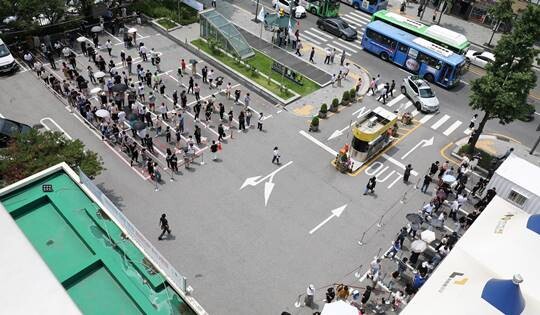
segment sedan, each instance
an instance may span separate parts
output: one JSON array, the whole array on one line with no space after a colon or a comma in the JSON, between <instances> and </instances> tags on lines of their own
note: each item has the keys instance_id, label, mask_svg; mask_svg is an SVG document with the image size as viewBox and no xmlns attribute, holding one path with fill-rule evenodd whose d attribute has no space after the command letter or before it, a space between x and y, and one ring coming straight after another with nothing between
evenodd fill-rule
<instances>
[{"instance_id":1,"label":"sedan","mask_svg":"<svg viewBox=\"0 0 540 315\"><path fill-rule=\"evenodd\" d=\"M291 3L287 0L272 0L272 4L275 10L279 10L278 11L282 9L285 14L290 14ZM302 18L306 17L306 11L304 7L302 6L298 6L292 5L293 7L294 18Z\"/></svg>"},{"instance_id":2,"label":"sedan","mask_svg":"<svg viewBox=\"0 0 540 315\"><path fill-rule=\"evenodd\" d=\"M486 51L480 52L472 50L468 50L466 54L466 60L472 64L477 66L481 68L485 68L487 64L493 63L495 60L495 55L491 53Z\"/></svg>"},{"instance_id":3,"label":"sedan","mask_svg":"<svg viewBox=\"0 0 540 315\"><path fill-rule=\"evenodd\" d=\"M344 21L340 18L319 18L317 21L317 26L322 30L332 34L345 40L352 41L357 39L357 31L352 28Z\"/></svg>"},{"instance_id":4,"label":"sedan","mask_svg":"<svg viewBox=\"0 0 540 315\"><path fill-rule=\"evenodd\" d=\"M10 141L16 134L21 133L29 133L32 128L28 125L11 120L10 119L0 118L0 148L7 146Z\"/></svg>"}]
</instances>

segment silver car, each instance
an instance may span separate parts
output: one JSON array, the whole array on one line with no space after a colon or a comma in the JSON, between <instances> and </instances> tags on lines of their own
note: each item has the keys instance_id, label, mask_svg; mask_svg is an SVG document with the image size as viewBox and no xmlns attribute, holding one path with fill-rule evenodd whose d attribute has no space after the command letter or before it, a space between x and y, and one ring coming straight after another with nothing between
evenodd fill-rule
<instances>
[{"instance_id":1,"label":"silver car","mask_svg":"<svg viewBox=\"0 0 540 315\"><path fill-rule=\"evenodd\" d=\"M437 112L439 109L439 102L433 91L429 85L425 80L421 79L417 76L410 76L403 79L403 84L401 87L401 92L410 99L416 108L418 110L422 112Z\"/></svg>"}]
</instances>

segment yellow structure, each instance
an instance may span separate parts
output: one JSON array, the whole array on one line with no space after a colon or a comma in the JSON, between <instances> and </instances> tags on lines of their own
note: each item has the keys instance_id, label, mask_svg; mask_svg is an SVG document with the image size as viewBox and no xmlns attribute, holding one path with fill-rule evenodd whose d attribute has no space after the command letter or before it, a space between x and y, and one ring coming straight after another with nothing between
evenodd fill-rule
<instances>
[{"instance_id":1,"label":"yellow structure","mask_svg":"<svg viewBox=\"0 0 540 315\"><path fill-rule=\"evenodd\" d=\"M377 107L371 111L353 126L353 138L351 144L351 157L359 161L366 161L377 153L383 149L393 141L393 130L397 125L397 115L381 107Z\"/></svg>"}]
</instances>

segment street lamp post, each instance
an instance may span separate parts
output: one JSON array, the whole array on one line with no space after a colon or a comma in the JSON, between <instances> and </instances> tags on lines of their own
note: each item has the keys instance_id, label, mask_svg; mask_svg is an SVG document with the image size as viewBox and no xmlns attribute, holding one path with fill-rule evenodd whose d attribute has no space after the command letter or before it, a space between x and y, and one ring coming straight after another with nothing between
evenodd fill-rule
<instances>
[{"instance_id":1,"label":"street lamp post","mask_svg":"<svg viewBox=\"0 0 540 315\"><path fill-rule=\"evenodd\" d=\"M259 21L258 16L259 9L258 11L259 5L259 0L257 0L256 4L256 8L254 18L251 20L256 23L260 23L262 21Z\"/></svg>"}]
</instances>

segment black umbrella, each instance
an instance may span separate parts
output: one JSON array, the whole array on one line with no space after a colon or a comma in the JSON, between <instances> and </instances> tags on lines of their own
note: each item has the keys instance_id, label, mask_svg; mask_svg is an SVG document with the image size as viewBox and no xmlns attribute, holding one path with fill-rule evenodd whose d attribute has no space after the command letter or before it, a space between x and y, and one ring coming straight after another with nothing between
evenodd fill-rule
<instances>
[{"instance_id":1,"label":"black umbrella","mask_svg":"<svg viewBox=\"0 0 540 315\"><path fill-rule=\"evenodd\" d=\"M138 131L144 129L146 126L146 124L140 121L136 121L132 123L132 128Z\"/></svg>"},{"instance_id":2,"label":"black umbrella","mask_svg":"<svg viewBox=\"0 0 540 315\"><path fill-rule=\"evenodd\" d=\"M415 213L410 213L406 215L406 219L412 223L414 223L421 224L423 221L422 217L419 214Z\"/></svg>"},{"instance_id":3,"label":"black umbrella","mask_svg":"<svg viewBox=\"0 0 540 315\"><path fill-rule=\"evenodd\" d=\"M134 121L138 119L138 116L137 115L133 113L129 113L126 118L127 120L131 122L132 121Z\"/></svg>"},{"instance_id":4,"label":"black umbrella","mask_svg":"<svg viewBox=\"0 0 540 315\"><path fill-rule=\"evenodd\" d=\"M120 84L116 84L111 87L111 91L116 92L126 92L124 91L128 90L128 85L127 85L123 83L118 83Z\"/></svg>"},{"instance_id":5,"label":"black umbrella","mask_svg":"<svg viewBox=\"0 0 540 315\"><path fill-rule=\"evenodd\" d=\"M197 64L198 62L198 61L194 59L190 59L189 62L191 64Z\"/></svg>"}]
</instances>

